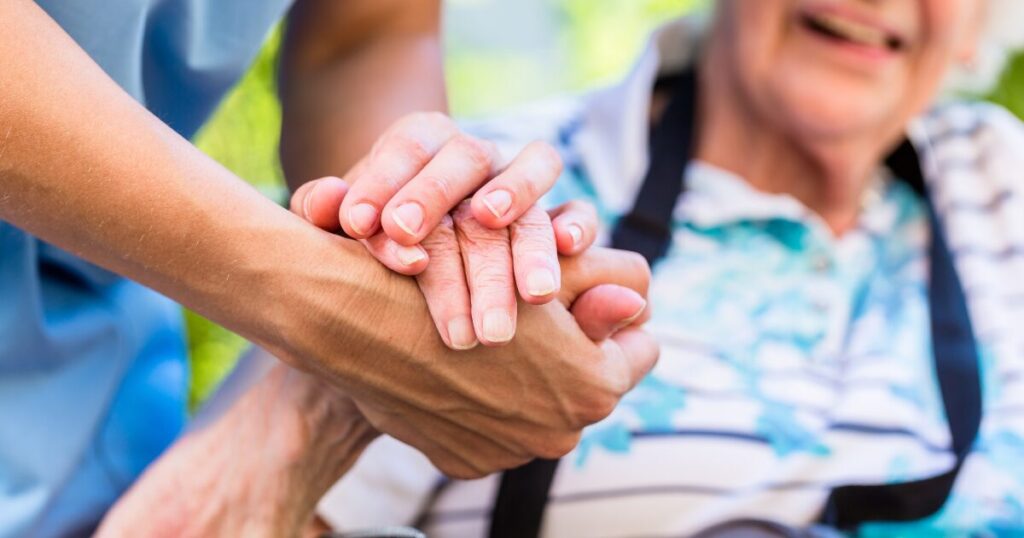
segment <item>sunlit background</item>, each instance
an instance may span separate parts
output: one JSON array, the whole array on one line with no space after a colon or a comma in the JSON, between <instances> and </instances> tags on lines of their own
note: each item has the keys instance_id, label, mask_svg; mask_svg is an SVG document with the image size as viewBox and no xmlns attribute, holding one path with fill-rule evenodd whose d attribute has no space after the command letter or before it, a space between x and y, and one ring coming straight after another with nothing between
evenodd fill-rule
<instances>
[{"instance_id":1,"label":"sunlit background","mask_svg":"<svg viewBox=\"0 0 1024 538\"><path fill-rule=\"evenodd\" d=\"M708 3L703 0L447 0L445 18L446 73L452 112L459 117L479 115L556 93L576 92L612 81L628 68L645 42L648 32L665 21ZM286 195L276 153L281 114L273 86L273 72L279 35L274 32L248 74L222 104L217 113L194 139L199 147L272 198L283 201ZM193 373L191 400L193 407L210 392L234 364L246 344L243 339L191 313L187 313ZM979 96L1002 103L1021 115L1024 107L1024 55L1014 56L999 83Z\"/></svg>"}]
</instances>

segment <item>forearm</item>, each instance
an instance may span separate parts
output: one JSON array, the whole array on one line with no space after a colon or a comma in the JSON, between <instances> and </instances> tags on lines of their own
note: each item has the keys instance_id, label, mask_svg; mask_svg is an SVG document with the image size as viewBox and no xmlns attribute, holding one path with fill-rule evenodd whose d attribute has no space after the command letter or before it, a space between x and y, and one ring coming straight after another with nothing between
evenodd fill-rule
<instances>
[{"instance_id":1,"label":"forearm","mask_svg":"<svg viewBox=\"0 0 1024 538\"><path fill-rule=\"evenodd\" d=\"M145 535L150 536L293 536L308 523L318 499L354 462L376 434L346 397L305 374L279 366L239 401L221 420L182 439L157 461L109 513L100 530L99 536Z\"/></svg>"},{"instance_id":2,"label":"forearm","mask_svg":"<svg viewBox=\"0 0 1024 538\"><path fill-rule=\"evenodd\" d=\"M0 218L91 261L150 286L262 344L279 349L281 341L271 341L280 307L287 300L281 285L311 265L310 257L328 257L344 266L350 251L338 247L338 239L321 233L269 201L194 148L125 94L32 2L25 0L0 1L0 20L11 22L0 33L0 190ZM343 288L347 277L358 280L358 264L352 261L335 284Z\"/></svg>"},{"instance_id":3,"label":"forearm","mask_svg":"<svg viewBox=\"0 0 1024 538\"><path fill-rule=\"evenodd\" d=\"M443 57L439 37L440 3L435 0L350 0L342 3L332 0L299 0L291 12L281 54L280 92L283 109L281 162L292 189L311 179L328 175L341 176L367 152L378 135L395 120L412 111L446 111L443 69Z\"/></svg>"}]
</instances>

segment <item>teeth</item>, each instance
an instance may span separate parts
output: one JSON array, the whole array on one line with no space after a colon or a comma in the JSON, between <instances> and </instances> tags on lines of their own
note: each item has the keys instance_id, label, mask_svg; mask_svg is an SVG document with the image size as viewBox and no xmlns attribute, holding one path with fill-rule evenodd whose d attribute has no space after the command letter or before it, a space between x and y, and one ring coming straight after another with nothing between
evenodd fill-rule
<instances>
[{"instance_id":1,"label":"teeth","mask_svg":"<svg viewBox=\"0 0 1024 538\"><path fill-rule=\"evenodd\" d=\"M848 40L862 44L877 47L885 47L888 43L888 39L886 33L878 29L870 26L864 25L846 18L839 17L829 14L822 14L813 16L814 22L834 33Z\"/></svg>"}]
</instances>

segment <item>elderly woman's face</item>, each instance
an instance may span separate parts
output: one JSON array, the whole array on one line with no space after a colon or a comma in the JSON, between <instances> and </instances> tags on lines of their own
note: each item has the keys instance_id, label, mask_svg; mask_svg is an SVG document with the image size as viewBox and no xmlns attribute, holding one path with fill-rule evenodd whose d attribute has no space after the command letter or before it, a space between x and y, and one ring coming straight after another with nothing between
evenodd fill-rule
<instances>
[{"instance_id":1,"label":"elderly woman's face","mask_svg":"<svg viewBox=\"0 0 1024 538\"><path fill-rule=\"evenodd\" d=\"M983 0L719 0L714 39L723 41L727 65L710 65L712 69L726 69L756 113L799 135L819 137L890 136L931 101L949 67L959 59L971 55Z\"/></svg>"}]
</instances>

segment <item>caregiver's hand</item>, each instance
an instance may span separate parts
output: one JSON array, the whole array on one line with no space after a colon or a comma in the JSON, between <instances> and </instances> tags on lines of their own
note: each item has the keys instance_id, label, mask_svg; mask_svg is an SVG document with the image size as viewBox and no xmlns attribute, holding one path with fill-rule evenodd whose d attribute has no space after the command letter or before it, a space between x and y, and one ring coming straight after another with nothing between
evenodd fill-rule
<instances>
[{"instance_id":1,"label":"caregiver's hand","mask_svg":"<svg viewBox=\"0 0 1024 538\"><path fill-rule=\"evenodd\" d=\"M287 345L274 354L290 363L324 377L347 393L373 427L418 448L444 473L457 478L477 477L521 464L535 457L558 458L574 447L583 428L609 415L621 397L653 367L659 351L653 337L631 325L644 315L649 272L642 256L597 247L563 261L564 284L557 300L541 306L519 304L519 336L506 346L457 351L446 348L428 319L426 307L415 283L380 266L353 241L333 237L333 246L317 250L314 258L325 261L295 266L284 309L303 314L282 316ZM336 256L351 261L339 276L337 265L326 262ZM359 288L338 285L338 279L363 283ZM359 316L347 314L357 308Z\"/></svg>"},{"instance_id":2,"label":"caregiver's hand","mask_svg":"<svg viewBox=\"0 0 1024 538\"><path fill-rule=\"evenodd\" d=\"M390 268L404 274L413 272L399 270L411 266L402 263L403 256L416 259L417 279L439 332L447 345L455 350L473 348L479 339L488 345L506 343L514 334L516 318L516 286L525 303L543 304L553 299L557 289L537 290L536 285L548 286L533 276L537 271L560 278L557 254L574 255L589 247L597 234L597 214L590 205L582 202L570 202L546 214L535 208L530 208L506 230L488 230L474 219L469 201L462 203L453 217L446 215L420 246L406 247L397 244L381 232L362 242L376 258ZM345 182L337 178L323 178L309 183L300 188L292 198L291 210L325 230L337 230L340 226L337 214L349 188ZM431 261L427 267L418 268L426 263L423 251Z\"/></svg>"},{"instance_id":3,"label":"caregiver's hand","mask_svg":"<svg viewBox=\"0 0 1024 538\"><path fill-rule=\"evenodd\" d=\"M273 203L191 146L119 88L33 1L0 1L0 20L20 21L0 32L0 122L9 132L0 155L0 219L54 245L150 287L247 338L283 360L340 388L353 399L372 425L418 446L442 469L456 476L475 476L541 456L560 456L573 447L583 427L604 417L654 363L658 352L653 339L638 329L609 330L613 337L595 344L576 312L594 294L613 292L619 309L630 296L641 307L647 283L646 265L639 256L592 249L567 261L559 301L540 306L520 306L521 337L505 347L454 352L442 344L415 283L386 269L355 242L321 231Z\"/></svg>"},{"instance_id":4,"label":"caregiver's hand","mask_svg":"<svg viewBox=\"0 0 1024 538\"><path fill-rule=\"evenodd\" d=\"M431 268L418 279L444 343L455 349L469 349L479 341L492 346L508 342L516 332L516 289L528 304L543 304L555 298L561 279L557 254L572 255L584 250L593 242L597 227L596 213L589 205L573 202L547 215L532 206L561 173L561 161L553 148L539 141L529 145L505 167L492 143L462 134L450 119L438 113L409 114L381 136L371 152L347 175L349 182L333 177L311 181L298 189L291 201L291 210L324 230L344 230L361 241L376 258L394 271L412 276ZM391 221L385 216L382 229L378 228L380 207L393 208ZM454 221L447 213L458 203L463 203ZM498 235L476 233L488 229L504 229L508 231ZM463 198L478 188L471 202L462 202ZM408 243L422 240L422 246Z\"/></svg>"}]
</instances>

